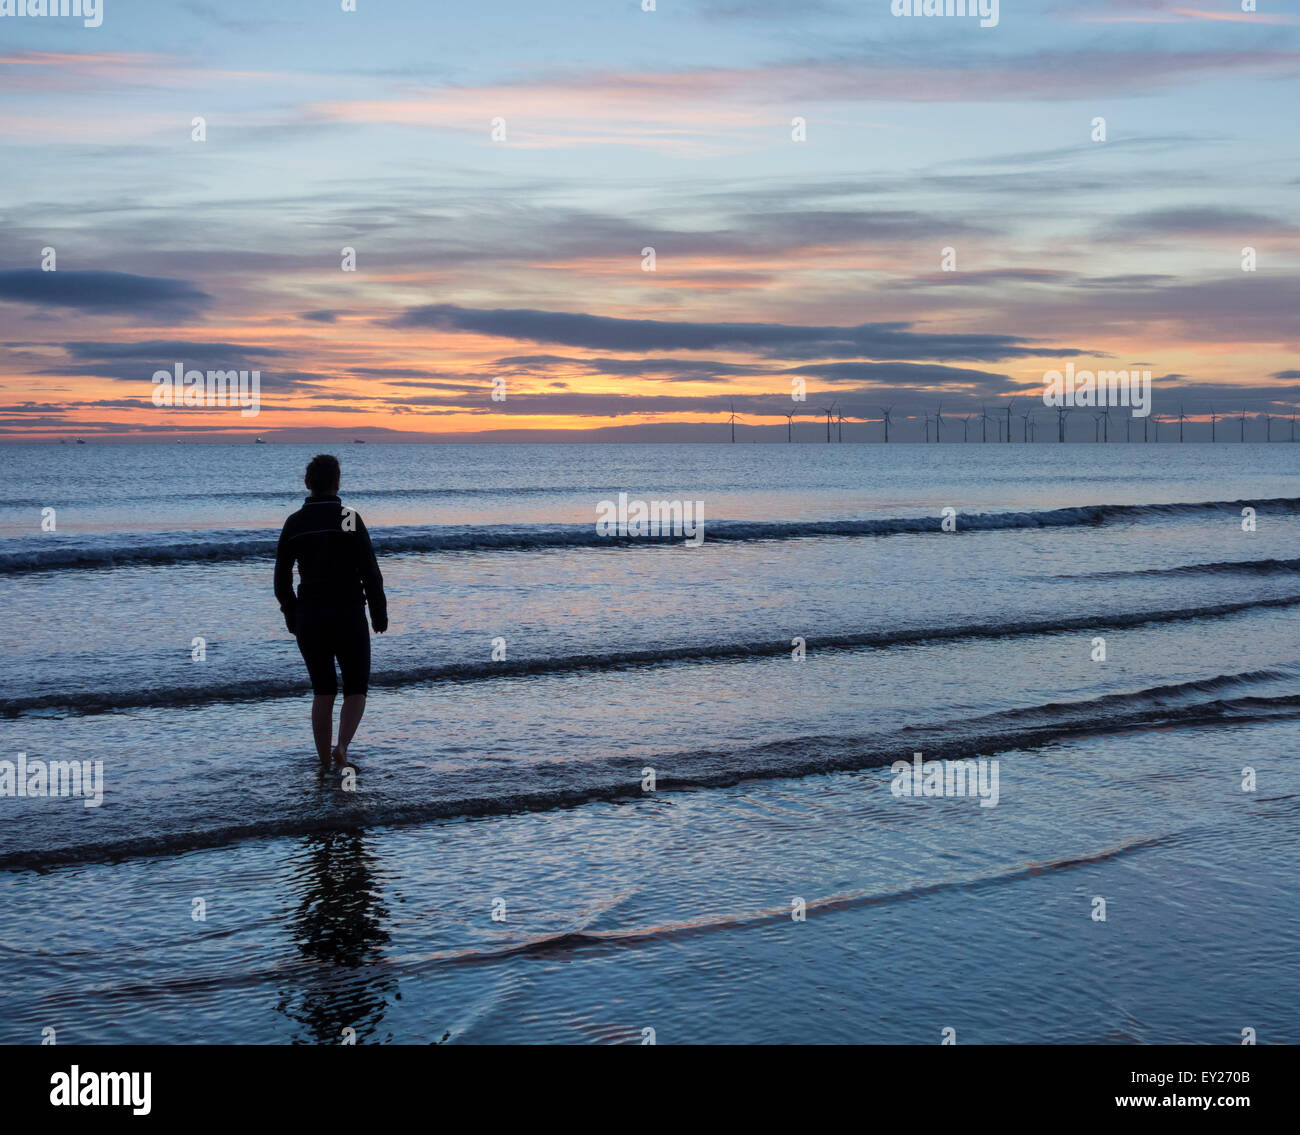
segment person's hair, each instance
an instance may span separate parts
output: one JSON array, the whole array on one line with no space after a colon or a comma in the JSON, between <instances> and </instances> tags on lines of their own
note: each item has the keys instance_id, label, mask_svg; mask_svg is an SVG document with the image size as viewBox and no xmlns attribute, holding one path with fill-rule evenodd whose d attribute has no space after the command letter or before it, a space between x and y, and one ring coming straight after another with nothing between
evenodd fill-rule
<instances>
[{"instance_id":1,"label":"person's hair","mask_svg":"<svg viewBox=\"0 0 1300 1135\"><path fill-rule=\"evenodd\" d=\"M312 458L306 467L305 483L313 495L321 495L337 490L340 480L340 463L334 455L320 454Z\"/></svg>"}]
</instances>

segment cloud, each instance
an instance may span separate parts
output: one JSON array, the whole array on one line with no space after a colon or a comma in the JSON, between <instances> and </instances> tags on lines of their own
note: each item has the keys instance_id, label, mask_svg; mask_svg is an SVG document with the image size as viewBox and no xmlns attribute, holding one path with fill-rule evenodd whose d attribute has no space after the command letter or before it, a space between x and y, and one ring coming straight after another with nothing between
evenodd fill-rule
<instances>
[{"instance_id":1,"label":"cloud","mask_svg":"<svg viewBox=\"0 0 1300 1135\"><path fill-rule=\"evenodd\" d=\"M790 370L789 374L809 375L834 383L868 383L894 387L903 384L930 387L957 387L959 393L991 395L1022 390L1005 374L939 365L898 362L855 362L847 361L806 366ZM941 389L936 394L942 395L946 392Z\"/></svg>"},{"instance_id":2,"label":"cloud","mask_svg":"<svg viewBox=\"0 0 1300 1135\"><path fill-rule=\"evenodd\" d=\"M783 420L792 406L789 393L708 395L667 395L569 391L556 392L512 393L506 403L491 403L480 390L454 398L437 395L415 395L389 401L392 406L403 406L424 413L470 412L486 416L620 417L630 415L704 414L715 415L727 413L733 405L737 413ZM852 396L879 398L879 391L835 391L834 397L841 399ZM817 411L810 406L796 406L798 416L815 415Z\"/></svg>"},{"instance_id":3,"label":"cloud","mask_svg":"<svg viewBox=\"0 0 1300 1135\"><path fill-rule=\"evenodd\" d=\"M945 166L995 167L1004 166L1013 168L1018 172L1031 165L1070 165L1095 160L1095 150L1075 144L1049 149L994 154L946 161ZM1189 146L1201 147L1219 143L1222 139L1195 134L1141 135L1114 138L1106 141L1105 150L1106 154L1135 149L1145 150L1149 153L1182 149Z\"/></svg>"},{"instance_id":4,"label":"cloud","mask_svg":"<svg viewBox=\"0 0 1300 1135\"><path fill-rule=\"evenodd\" d=\"M1079 279L1075 273L1051 269L1023 268L1019 269L1008 268L957 272L936 272L906 280L893 281L890 285L891 289L929 288L935 286L965 286L982 288L994 283L1022 283L1046 285L1057 285L1073 283Z\"/></svg>"},{"instance_id":5,"label":"cloud","mask_svg":"<svg viewBox=\"0 0 1300 1135\"><path fill-rule=\"evenodd\" d=\"M780 373L769 367L746 364L725 363L714 360L694 360L674 358L630 359L605 357L578 358L549 355L509 356L495 360L493 367L525 373L549 372L553 368L578 370L588 374L662 378L668 381L701 382L717 382L728 376L770 375Z\"/></svg>"},{"instance_id":6,"label":"cloud","mask_svg":"<svg viewBox=\"0 0 1300 1135\"><path fill-rule=\"evenodd\" d=\"M906 322L868 323L851 326L794 325L771 323L716 323L630 319L528 309L470 309L447 303L410 308L387 323L396 328L428 328L586 348L640 351L746 349L779 356L814 347L819 355L848 354L890 359L993 359L1077 355L1084 352L1031 346L1024 338L999 334L913 333Z\"/></svg>"},{"instance_id":7,"label":"cloud","mask_svg":"<svg viewBox=\"0 0 1300 1135\"><path fill-rule=\"evenodd\" d=\"M188 313L202 309L212 298L185 280L135 275L113 271L73 270L44 271L32 268L0 271L0 300L39 306L69 307L93 312L139 309L165 310Z\"/></svg>"},{"instance_id":8,"label":"cloud","mask_svg":"<svg viewBox=\"0 0 1300 1135\"><path fill-rule=\"evenodd\" d=\"M1215 11L1188 7L1176 0L1103 0L1099 7L1085 8L1076 4L1051 10L1050 14L1066 19L1103 23L1188 23L1206 21L1285 25L1300 23L1300 17L1256 12Z\"/></svg>"},{"instance_id":9,"label":"cloud","mask_svg":"<svg viewBox=\"0 0 1300 1135\"><path fill-rule=\"evenodd\" d=\"M223 364L232 359L246 359L252 357L281 357L291 354L285 349L235 344L226 342L205 342L178 340L146 340L129 342L93 341L69 341L63 345L67 353L78 359L110 360L114 359L147 360L163 358L190 363L204 363Z\"/></svg>"},{"instance_id":10,"label":"cloud","mask_svg":"<svg viewBox=\"0 0 1300 1135\"><path fill-rule=\"evenodd\" d=\"M708 20L768 20L787 21L791 18L792 10L788 0L700 0L696 9L698 16ZM810 17L855 14L853 10L825 0L801 0L797 10L798 19L802 21Z\"/></svg>"},{"instance_id":11,"label":"cloud","mask_svg":"<svg viewBox=\"0 0 1300 1135\"><path fill-rule=\"evenodd\" d=\"M157 370L171 371L178 362L187 370L258 370L263 391L327 394L331 398L347 399L350 395L333 392L327 386L340 380L340 374L303 371L291 368L287 361L276 365L274 361L291 359L297 354L293 350L235 343L179 340L148 340L125 342L76 340L61 345L69 360L50 363L30 373L43 376L100 378L116 382L149 384ZM29 345L9 343L10 348Z\"/></svg>"},{"instance_id":12,"label":"cloud","mask_svg":"<svg viewBox=\"0 0 1300 1135\"><path fill-rule=\"evenodd\" d=\"M1295 227L1281 220L1261 213L1232 208L1208 206L1183 206L1146 211L1118 218L1104 226L1107 232L1121 236L1203 234L1225 234L1262 235L1295 232Z\"/></svg>"},{"instance_id":13,"label":"cloud","mask_svg":"<svg viewBox=\"0 0 1300 1135\"><path fill-rule=\"evenodd\" d=\"M771 129L771 107L822 102L958 102L964 104L1028 100L1086 100L1167 90L1222 75L1282 76L1296 74L1297 56L1288 50L1187 50L1109 49L1100 43L1076 45L1067 50L1034 50L1012 53L973 49L941 56L919 45L909 51L897 45L876 43L823 55L746 66L685 68L677 71L594 71L562 76L536 76L505 83L410 88L387 98L343 99L312 104L304 112L316 121L380 124L484 134L484 124L499 114L509 121L512 146L639 145L679 151L693 147L710 153L743 137L759 138Z\"/></svg>"}]
</instances>

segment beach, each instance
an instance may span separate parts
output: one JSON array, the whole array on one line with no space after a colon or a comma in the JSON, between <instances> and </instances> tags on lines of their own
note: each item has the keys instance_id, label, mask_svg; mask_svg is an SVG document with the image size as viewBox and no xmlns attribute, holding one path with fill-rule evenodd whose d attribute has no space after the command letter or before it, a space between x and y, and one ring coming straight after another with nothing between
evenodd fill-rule
<instances>
[{"instance_id":1,"label":"beach","mask_svg":"<svg viewBox=\"0 0 1300 1135\"><path fill-rule=\"evenodd\" d=\"M339 1043L351 1029L358 1043L939 1043L946 1028L962 1043L1184 1043L1297 1042L1297 995L1300 660L1300 450L1288 445L372 445L342 448L342 495L370 528L389 595L391 630L374 638L372 687L350 788L316 770L303 666L270 592L275 538L317 445L1 445L0 594L11 617L0 631L0 758L102 763L102 801L37 794L0 797L0 940L23 978L0 989L0 1041L32 1044L51 1026L64 1043ZM703 540L599 532L600 504L623 493L633 500L703 502ZM997 799L895 791L916 758L996 762Z\"/></svg>"}]
</instances>

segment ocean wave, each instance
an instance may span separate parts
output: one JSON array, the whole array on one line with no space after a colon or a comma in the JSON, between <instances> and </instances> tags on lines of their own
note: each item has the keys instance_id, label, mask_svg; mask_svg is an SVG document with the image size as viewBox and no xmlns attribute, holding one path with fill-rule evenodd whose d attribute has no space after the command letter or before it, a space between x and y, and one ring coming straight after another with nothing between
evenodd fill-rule
<instances>
[{"instance_id":1,"label":"ocean wave","mask_svg":"<svg viewBox=\"0 0 1300 1135\"><path fill-rule=\"evenodd\" d=\"M1116 580L1134 578L1248 574L1253 575L1285 575L1300 572L1300 558L1270 558L1257 560L1220 561L1197 564L1180 565L1164 568L1151 568L1064 574L1054 577L1060 579Z\"/></svg>"},{"instance_id":2,"label":"ocean wave","mask_svg":"<svg viewBox=\"0 0 1300 1135\"><path fill-rule=\"evenodd\" d=\"M301 500L305 494L300 490L211 490L169 493L164 498L156 494L115 496L108 503L99 495L82 498L62 498L56 492L42 498L20 498L4 500L3 507L18 508L40 508L51 505L62 508L84 505L158 504L179 501L283 501L287 506ZM357 500L473 498L502 498L554 496L566 493L592 493L600 491L588 486L535 485L512 487L396 487L381 489L349 489L348 498Z\"/></svg>"},{"instance_id":3,"label":"ocean wave","mask_svg":"<svg viewBox=\"0 0 1300 1135\"><path fill-rule=\"evenodd\" d=\"M121 566L174 564L184 562L226 562L274 557L278 531L224 529L201 532L144 535L132 540L53 544L0 554L0 574L62 570L110 569ZM371 531L376 551L387 554L474 551L524 551L570 548L682 543L682 537L601 536L591 525L481 525L411 526ZM1292 513L1300 512L1300 497L1137 505L1116 504L1067 507L1060 509L958 514L956 532L1081 527L1185 517L1217 512L1234 512L1248 506L1261 511ZM706 521L705 542L742 542L829 537L868 537L941 532L941 517L937 514L928 516L805 521Z\"/></svg>"},{"instance_id":4,"label":"ocean wave","mask_svg":"<svg viewBox=\"0 0 1300 1135\"><path fill-rule=\"evenodd\" d=\"M652 941L673 940L720 931L754 927L791 918L789 904L739 913L719 913L649 925L612 928L580 928L539 935L524 941L462 948L423 955L404 955L400 963L403 969L490 962L516 955L547 955L579 948L634 945ZM839 892L805 901L805 911L810 914L896 903L949 891L978 890L1033 878L1050 871L1085 867L1168 845L1171 837L1139 837L1090 853L1051 860L1028 862L1000 870L985 871L975 875L890 890L861 890Z\"/></svg>"},{"instance_id":5,"label":"ocean wave","mask_svg":"<svg viewBox=\"0 0 1300 1135\"><path fill-rule=\"evenodd\" d=\"M552 676L585 671L613 671L681 663L757 660L787 656L791 648L789 639L742 642L722 641L647 649L504 660L427 664L371 674L371 689L393 689L425 684ZM1299 594L1168 609L1088 614L1064 618L1003 620L974 623L893 628L889 630L804 636L808 652L882 649L931 642L1039 636L1081 631L1100 631L1198 619L1222 618L1253 609L1300 606ZM197 686L140 687L70 691L0 699L0 716L11 717L34 712L62 712L82 715L140 708L158 708L267 700L304 694L309 687L305 679L285 677Z\"/></svg>"},{"instance_id":6,"label":"ocean wave","mask_svg":"<svg viewBox=\"0 0 1300 1135\"><path fill-rule=\"evenodd\" d=\"M1298 676L1297 666L1206 677L1208 678L1066 703L1053 703L900 729L891 734L798 736L727 750L706 749L632 758L619 754L594 761L548 763L543 769L513 764L507 777L490 787L467 772L438 774L436 796L420 799L409 776L402 776L391 790L377 784L365 803L359 798L344 812L275 814L238 823L160 832L61 846L43 842L41 846L0 852L0 870L22 870L180 853L259 839L295 838L316 833L417 825L448 819L483 817L570 807L596 801L632 801L644 798L639 784L644 765L656 768L656 792L727 787L743 782L863 770L889 765L921 751L927 759L961 759L1035 748L1073 738L1147 729L1165 730L1300 718L1300 692L1270 696L1250 691L1254 685Z\"/></svg>"}]
</instances>

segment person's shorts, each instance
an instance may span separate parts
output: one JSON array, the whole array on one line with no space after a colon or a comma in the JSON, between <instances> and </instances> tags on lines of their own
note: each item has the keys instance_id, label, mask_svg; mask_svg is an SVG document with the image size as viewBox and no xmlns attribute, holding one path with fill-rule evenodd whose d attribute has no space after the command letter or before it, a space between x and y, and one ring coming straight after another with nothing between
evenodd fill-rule
<instances>
[{"instance_id":1,"label":"person's shorts","mask_svg":"<svg viewBox=\"0 0 1300 1135\"><path fill-rule=\"evenodd\" d=\"M297 614L297 642L308 670L314 695L332 696L338 694L338 680L335 670L335 660L342 675L343 696L367 693L370 670L370 637L364 607L351 610L300 608Z\"/></svg>"}]
</instances>

